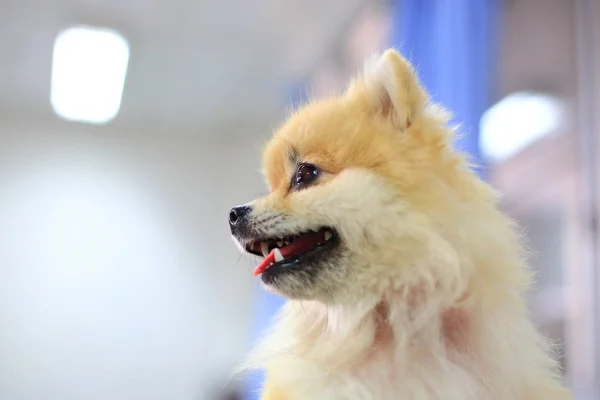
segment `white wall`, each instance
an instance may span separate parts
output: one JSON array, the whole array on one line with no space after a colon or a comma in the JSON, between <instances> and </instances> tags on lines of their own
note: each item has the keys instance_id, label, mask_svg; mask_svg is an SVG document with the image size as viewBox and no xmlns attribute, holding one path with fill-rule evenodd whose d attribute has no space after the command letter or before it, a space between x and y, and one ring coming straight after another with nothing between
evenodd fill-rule
<instances>
[{"instance_id":1,"label":"white wall","mask_svg":"<svg viewBox=\"0 0 600 400\"><path fill-rule=\"evenodd\" d=\"M167 130L97 128L59 123L22 123L0 124L0 400L68 400L73 399L150 400L215 398L206 391L221 383L246 348L253 301L258 284L251 276L251 266L240 258L229 237L227 216L230 206L248 201L264 189L258 169L260 126L232 129L247 136L221 132L222 139L206 139L208 133L199 128L184 134Z\"/></svg>"}]
</instances>

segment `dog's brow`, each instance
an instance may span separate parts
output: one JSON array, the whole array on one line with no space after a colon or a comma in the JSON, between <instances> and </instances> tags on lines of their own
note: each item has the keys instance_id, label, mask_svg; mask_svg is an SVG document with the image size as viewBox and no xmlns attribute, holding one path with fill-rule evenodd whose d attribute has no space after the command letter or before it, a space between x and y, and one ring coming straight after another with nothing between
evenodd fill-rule
<instances>
[{"instance_id":1,"label":"dog's brow","mask_svg":"<svg viewBox=\"0 0 600 400\"><path fill-rule=\"evenodd\" d=\"M300 154L297 148L291 143L287 140L278 136L276 137L281 140L286 144L287 148L286 153L287 153L287 157L289 161L292 165L296 165L298 162L300 155Z\"/></svg>"},{"instance_id":2,"label":"dog's brow","mask_svg":"<svg viewBox=\"0 0 600 400\"><path fill-rule=\"evenodd\" d=\"M275 138L284 142L286 146L286 153L288 161L294 166L295 166L299 163L300 157L300 153L298 149L294 145L284 138L278 135L277 135L273 138Z\"/></svg>"},{"instance_id":3,"label":"dog's brow","mask_svg":"<svg viewBox=\"0 0 600 400\"><path fill-rule=\"evenodd\" d=\"M289 160L291 164L295 165L298 163L299 157L299 153L297 149L292 145L288 143L288 160Z\"/></svg>"}]
</instances>

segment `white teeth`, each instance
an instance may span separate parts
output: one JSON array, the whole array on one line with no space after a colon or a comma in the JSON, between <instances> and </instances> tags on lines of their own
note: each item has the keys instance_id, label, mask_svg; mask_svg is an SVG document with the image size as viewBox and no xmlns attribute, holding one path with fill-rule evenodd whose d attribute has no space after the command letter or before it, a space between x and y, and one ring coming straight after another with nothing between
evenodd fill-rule
<instances>
[{"instance_id":1,"label":"white teeth","mask_svg":"<svg viewBox=\"0 0 600 400\"><path fill-rule=\"evenodd\" d=\"M279 262L284 260L284 258L281 253L279 249L277 248L275 248L274 251L274 256L275 262Z\"/></svg>"},{"instance_id":2,"label":"white teeth","mask_svg":"<svg viewBox=\"0 0 600 400\"><path fill-rule=\"evenodd\" d=\"M283 241L277 241L277 245L280 247L282 247L284 243Z\"/></svg>"},{"instance_id":3,"label":"white teeth","mask_svg":"<svg viewBox=\"0 0 600 400\"><path fill-rule=\"evenodd\" d=\"M269 253L268 243L264 242L261 242L261 251L264 257L267 257Z\"/></svg>"},{"instance_id":4,"label":"white teeth","mask_svg":"<svg viewBox=\"0 0 600 400\"><path fill-rule=\"evenodd\" d=\"M327 240L331 239L333 235L332 234L331 232L325 232L324 236L325 240Z\"/></svg>"}]
</instances>

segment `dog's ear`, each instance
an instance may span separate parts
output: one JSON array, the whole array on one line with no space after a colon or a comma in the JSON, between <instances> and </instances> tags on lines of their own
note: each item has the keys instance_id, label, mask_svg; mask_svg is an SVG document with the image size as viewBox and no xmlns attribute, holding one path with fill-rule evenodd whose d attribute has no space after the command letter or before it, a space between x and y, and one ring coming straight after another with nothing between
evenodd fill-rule
<instances>
[{"instance_id":1,"label":"dog's ear","mask_svg":"<svg viewBox=\"0 0 600 400\"><path fill-rule=\"evenodd\" d=\"M382 56L372 58L365 63L364 75L350 86L347 95L352 96L359 95L368 105L375 114L389 119L394 126L401 130L407 129L422 113L429 102L429 98L425 90L420 84L413 68L408 61L395 50L390 49L384 52Z\"/></svg>"}]
</instances>

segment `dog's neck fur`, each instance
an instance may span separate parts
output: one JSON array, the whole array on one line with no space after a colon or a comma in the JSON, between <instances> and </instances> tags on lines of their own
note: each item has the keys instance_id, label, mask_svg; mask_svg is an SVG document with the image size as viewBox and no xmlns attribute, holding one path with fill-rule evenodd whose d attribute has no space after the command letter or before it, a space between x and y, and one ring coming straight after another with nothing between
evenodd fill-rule
<instances>
[{"instance_id":1,"label":"dog's neck fur","mask_svg":"<svg viewBox=\"0 0 600 400\"><path fill-rule=\"evenodd\" d=\"M384 354L393 355L392 359L397 366L410 363L410 358L427 350L434 354L448 356L457 352L466 355L471 355L475 353L477 318L475 310L458 302L453 306L444 307L437 301L419 297L419 291L401 294L396 293L365 304L361 306L328 306L314 302L292 302L288 306L295 315L286 317L294 322L296 333L305 340L295 343L294 351L297 355L329 367L337 366L342 369L364 364ZM345 349L341 358L339 349Z\"/></svg>"},{"instance_id":2,"label":"dog's neck fur","mask_svg":"<svg viewBox=\"0 0 600 400\"><path fill-rule=\"evenodd\" d=\"M301 382L310 382L310 390L317 389L320 382L329 387L334 380L364 385L351 389L371 393L364 398L388 399L401 391L409 398L445 399L514 398L514 385L504 387L495 381L504 383L520 379L532 365L519 365L518 352L533 354L539 369L551 370L555 367L547 362L547 357L537 341L535 332L530 324L519 315L503 313L504 306L496 310L477 306L478 302L466 296L457 298L452 304L442 304L436 296L422 296L420 290L393 292L353 306L327 306L322 303L293 301L287 304L273 334L267 338L259 352L258 365L267 366L276 381L291 389ZM521 303L521 298L506 291L503 301ZM504 326L521 332L516 336L507 338ZM458 386L461 390L453 397L448 397L448 391L457 390ZM518 353L500 353L509 347ZM336 393L347 388L341 382ZM490 363L492 352L496 361Z\"/></svg>"}]
</instances>

